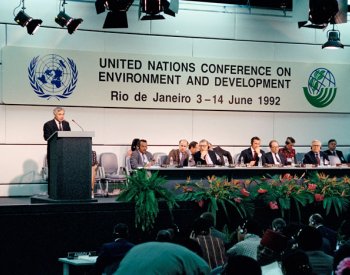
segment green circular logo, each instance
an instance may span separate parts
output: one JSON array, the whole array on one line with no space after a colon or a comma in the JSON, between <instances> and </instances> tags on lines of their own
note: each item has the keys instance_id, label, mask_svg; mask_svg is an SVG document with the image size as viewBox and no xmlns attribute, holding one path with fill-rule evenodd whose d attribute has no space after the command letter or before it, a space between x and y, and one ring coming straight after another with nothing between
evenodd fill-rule
<instances>
[{"instance_id":1,"label":"green circular logo","mask_svg":"<svg viewBox=\"0 0 350 275\"><path fill-rule=\"evenodd\" d=\"M332 72L325 68L318 68L311 73L308 80L308 87L303 87L305 96L309 103L315 107L320 108L326 107L331 104L334 99L336 95L336 91L337 91L335 78Z\"/></svg>"}]
</instances>

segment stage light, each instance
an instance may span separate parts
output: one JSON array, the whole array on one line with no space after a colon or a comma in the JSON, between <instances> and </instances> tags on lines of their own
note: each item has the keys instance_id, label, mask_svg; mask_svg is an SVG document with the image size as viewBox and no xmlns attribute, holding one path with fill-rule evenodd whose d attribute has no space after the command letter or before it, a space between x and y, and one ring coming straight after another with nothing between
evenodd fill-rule
<instances>
[{"instance_id":1,"label":"stage light","mask_svg":"<svg viewBox=\"0 0 350 275\"><path fill-rule=\"evenodd\" d=\"M110 11L108 12L104 23L103 28L127 28L128 26L127 17L127 13L126 13L133 2L133 0L97 0L96 2L95 0L95 5L97 14L103 13L106 9Z\"/></svg>"},{"instance_id":2,"label":"stage light","mask_svg":"<svg viewBox=\"0 0 350 275\"><path fill-rule=\"evenodd\" d=\"M159 13L163 12L174 17L177 12L178 14L179 4L179 0L172 0L169 2L166 0L140 0L140 9L139 13L141 16L141 12L146 14L140 19L143 20L154 20L165 19L163 15Z\"/></svg>"},{"instance_id":3,"label":"stage light","mask_svg":"<svg viewBox=\"0 0 350 275\"><path fill-rule=\"evenodd\" d=\"M67 27L68 33L70 34L74 33L74 32L83 21L83 19L79 18L76 19L71 17L67 14L65 13L65 9L66 1L64 0L62 4L63 9L59 12L54 21L62 27Z\"/></svg>"},{"instance_id":4,"label":"stage light","mask_svg":"<svg viewBox=\"0 0 350 275\"><path fill-rule=\"evenodd\" d=\"M333 29L327 32L328 40L325 44L322 45L322 49L335 49L344 48L344 46L340 41L340 33L339 31L334 29L334 25L333 24Z\"/></svg>"},{"instance_id":5,"label":"stage light","mask_svg":"<svg viewBox=\"0 0 350 275\"><path fill-rule=\"evenodd\" d=\"M20 6L22 2L22 10L18 12L14 19L17 23L23 27L27 27L27 30L28 34L33 35L43 22L41 19L34 19L24 12L25 8L26 9L24 5L24 0L21 0L19 6L14 9L14 13L15 15L15 10L20 7Z\"/></svg>"}]
</instances>

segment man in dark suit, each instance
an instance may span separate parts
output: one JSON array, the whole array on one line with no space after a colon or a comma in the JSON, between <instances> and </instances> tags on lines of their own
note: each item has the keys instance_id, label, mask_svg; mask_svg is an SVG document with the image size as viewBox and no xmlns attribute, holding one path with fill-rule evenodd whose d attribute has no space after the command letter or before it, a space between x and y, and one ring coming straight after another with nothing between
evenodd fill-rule
<instances>
[{"instance_id":1,"label":"man in dark suit","mask_svg":"<svg viewBox=\"0 0 350 275\"><path fill-rule=\"evenodd\" d=\"M244 164L248 164L250 166L257 166L260 159L262 160L262 158L265 153L260 147L261 143L261 141L259 137L256 136L251 138L251 147L248 148L242 151L240 155L239 160L243 159Z\"/></svg>"},{"instance_id":2,"label":"man in dark suit","mask_svg":"<svg viewBox=\"0 0 350 275\"><path fill-rule=\"evenodd\" d=\"M334 162L335 164L340 163L346 163L346 161L342 152L343 151L336 150L337 143L335 139L330 139L328 142L328 150L324 151L325 155L326 153L332 163L331 158L334 158Z\"/></svg>"},{"instance_id":3,"label":"man in dark suit","mask_svg":"<svg viewBox=\"0 0 350 275\"><path fill-rule=\"evenodd\" d=\"M172 149L169 153L167 159L167 164L171 164L171 160L174 162L172 163L180 166L184 166L185 160L188 159L189 155L188 150L187 152L188 141L184 139L181 139L179 142L179 148L177 149Z\"/></svg>"},{"instance_id":4,"label":"man in dark suit","mask_svg":"<svg viewBox=\"0 0 350 275\"><path fill-rule=\"evenodd\" d=\"M329 159L327 155L323 152L321 150L321 142L318 140L313 140L311 146L311 151L310 151L304 155L303 163L306 164L321 165L325 164L325 161L329 163Z\"/></svg>"},{"instance_id":5,"label":"man in dark suit","mask_svg":"<svg viewBox=\"0 0 350 275\"><path fill-rule=\"evenodd\" d=\"M69 131L71 130L70 126L68 122L64 120L65 110L61 107L57 107L53 109L54 119L51 120L46 122L43 127L43 135L45 140L47 141L52 134L58 131Z\"/></svg>"},{"instance_id":6,"label":"man in dark suit","mask_svg":"<svg viewBox=\"0 0 350 275\"><path fill-rule=\"evenodd\" d=\"M196 164L205 165L220 165L221 163L218 159L215 152L210 150L209 149L209 143L207 140L203 139L199 142L199 147L200 151L196 152L194 155L194 160Z\"/></svg>"},{"instance_id":7,"label":"man in dark suit","mask_svg":"<svg viewBox=\"0 0 350 275\"><path fill-rule=\"evenodd\" d=\"M100 252L97 258L95 266L95 274L113 274L118 268L119 264L126 254L134 245L127 240L128 236L128 226L123 223L119 223L114 227L114 231L113 233L116 238L113 242L103 244Z\"/></svg>"},{"instance_id":8,"label":"man in dark suit","mask_svg":"<svg viewBox=\"0 0 350 275\"><path fill-rule=\"evenodd\" d=\"M279 153L279 145L277 141L276 140L272 140L269 142L270 152L267 153L263 155L263 160L262 160L264 164L276 165L280 165L284 166L287 165L287 160L283 154L281 153Z\"/></svg>"},{"instance_id":9,"label":"man in dark suit","mask_svg":"<svg viewBox=\"0 0 350 275\"><path fill-rule=\"evenodd\" d=\"M209 144L209 150L211 150L215 152L220 159L221 165L225 165L225 158L223 157L226 157L228 164L233 164L233 159L231 153L229 151L225 150L219 146L213 147L213 146L210 142Z\"/></svg>"}]
</instances>

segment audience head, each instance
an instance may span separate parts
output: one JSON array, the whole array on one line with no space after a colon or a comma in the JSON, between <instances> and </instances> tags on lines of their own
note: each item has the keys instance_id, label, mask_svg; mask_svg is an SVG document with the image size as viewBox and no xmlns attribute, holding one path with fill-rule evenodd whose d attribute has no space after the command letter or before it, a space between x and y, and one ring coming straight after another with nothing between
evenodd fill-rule
<instances>
[{"instance_id":1,"label":"audience head","mask_svg":"<svg viewBox=\"0 0 350 275\"><path fill-rule=\"evenodd\" d=\"M255 136L256 137L252 137L251 140L251 146L254 150L255 149L259 147L260 147L261 141L259 137Z\"/></svg>"},{"instance_id":2,"label":"audience head","mask_svg":"<svg viewBox=\"0 0 350 275\"><path fill-rule=\"evenodd\" d=\"M330 139L328 142L328 146L329 150L333 151L336 150L337 143L335 139Z\"/></svg>"},{"instance_id":3,"label":"audience head","mask_svg":"<svg viewBox=\"0 0 350 275\"><path fill-rule=\"evenodd\" d=\"M250 219L245 221L244 222L240 227L239 226L241 232L240 233L245 235L246 234L252 234L256 235L260 237L262 236L262 230L258 222L254 220Z\"/></svg>"},{"instance_id":4,"label":"audience head","mask_svg":"<svg viewBox=\"0 0 350 275\"><path fill-rule=\"evenodd\" d=\"M270 151L275 154L279 152L279 145L277 141L275 140L271 140L269 143Z\"/></svg>"},{"instance_id":5,"label":"audience head","mask_svg":"<svg viewBox=\"0 0 350 275\"><path fill-rule=\"evenodd\" d=\"M315 227L307 226L300 230L300 231L297 238L298 242L298 246L305 251L312 251L321 250L323 241L322 236L319 230L318 231Z\"/></svg>"},{"instance_id":6,"label":"audience head","mask_svg":"<svg viewBox=\"0 0 350 275\"><path fill-rule=\"evenodd\" d=\"M60 122L62 122L64 120L65 110L63 107L56 107L53 109L54 119Z\"/></svg>"},{"instance_id":7,"label":"audience head","mask_svg":"<svg viewBox=\"0 0 350 275\"><path fill-rule=\"evenodd\" d=\"M258 261L262 266L265 265L269 264L275 261L280 259L281 253L286 249L287 245L287 241L288 241L286 237L278 232L273 231L269 229L267 229L261 239L260 244L258 247L257 256Z\"/></svg>"},{"instance_id":8,"label":"audience head","mask_svg":"<svg viewBox=\"0 0 350 275\"><path fill-rule=\"evenodd\" d=\"M295 250L291 250L287 252L282 255L281 264L282 271L284 275L304 275L313 274L312 271L311 265L310 265L308 256L304 251L297 249Z\"/></svg>"},{"instance_id":9,"label":"audience head","mask_svg":"<svg viewBox=\"0 0 350 275\"><path fill-rule=\"evenodd\" d=\"M188 147L192 155L198 151L199 151L199 147L198 142L194 141L192 141L189 145Z\"/></svg>"},{"instance_id":10,"label":"audience head","mask_svg":"<svg viewBox=\"0 0 350 275\"><path fill-rule=\"evenodd\" d=\"M171 242L173 240L173 236L174 236L171 231L167 229L165 230L159 230L157 234L156 241L161 242Z\"/></svg>"},{"instance_id":11,"label":"audience head","mask_svg":"<svg viewBox=\"0 0 350 275\"><path fill-rule=\"evenodd\" d=\"M350 240L350 220L343 220L341 224L338 231L338 241L341 243L343 243L349 240Z\"/></svg>"},{"instance_id":12,"label":"audience head","mask_svg":"<svg viewBox=\"0 0 350 275\"><path fill-rule=\"evenodd\" d=\"M114 229L113 233L116 238L128 238L129 230L128 231L128 226L126 224L122 223L118 223L114 228Z\"/></svg>"},{"instance_id":13,"label":"audience head","mask_svg":"<svg viewBox=\"0 0 350 275\"><path fill-rule=\"evenodd\" d=\"M140 140L139 138L135 138L132 140L131 147L131 151L134 151L138 149L138 145Z\"/></svg>"},{"instance_id":14,"label":"audience head","mask_svg":"<svg viewBox=\"0 0 350 275\"><path fill-rule=\"evenodd\" d=\"M322 216L318 213L316 213L312 214L309 218L309 226L316 227L317 227L324 224L324 220Z\"/></svg>"},{"instance_id":15,"label":"audience head","mask_svg":"<svg viewBox=\"0 0 350 275\"><path fill-rule=\"evenodd\" d=\"M321 141L317 140L313 140L311 144L311 151L315 153L319 153L321 150L321 145L322 147Z\"/></svg>"},{"instance_id":16,"label":"audience head","mask_svg":"<svg viewBox=\"0 0 350 275\"><path fill-rule=\"evenodd\" d=\"M188 141L185 139L181 139L179 142L179 151L182 153L186 152L188 145Z\"/></svg>"},{"instance_id":17,"label":"audience head","mask_svg":"<svg viewBox=\"0 0 350 275\"><path fill-rule=\"evenodd\" d=\"M289 150L293 149L293 147L295 143L295 139L292 137L287 137L285 143L287 149Z\"/></svg>"},{"instance_id":18,"label":"audience head","mask_svg":"<svg viewBox=\"0 0 350 275\"><path fill-rule=\"evenodd\" d=\"M253 258L241 255L229 255L228 259L223 271L221 274L226 275L261 275L262 273L261 268L258 262L254 259Z\"/></svg>"},{"instance_id":19,"label":"audience head","mask_svg":"<svg viewBox=\"0 0 350 275\"><path fill-rule=\"evenodd\" d=\"M346 244L341 245L338 250L335 251L333 262L333 269L334 271L338 269L337 268L340 262L344 259L350 257L350 243L344 243Z\"/></svg>"},{"instance_id":20,"label":"audience head","mask_svg":"<svg viewBox=\"0 0 350 275\"><path fill-rule=\"evenodd\" d=\"M211 223L211 222L206 219L202 218L197 218L194 222L193 226L193 230L196 237L199 235L207 235L210 233Z\"/></svg>"},{"instance_id":21,"label":"audience head","mask_svg":"<svg viewBox=\"0 0 350 275\"><path fill-rule=\"evenodd\" d=\"M272 230L278 232L283 233L287 225L283 218L277 218L272 221Z\"/></svg>"},{"instance_id":22,"label":"audience head","mask_svg":"<svg viewBox=\"0 0 350 275\"><path fill-rule=\"evenodd\" d=\"M200 217L201 218L206 220L210 223L210 227L214 227L215 225L215 219L214 215L210 212L205 212L201 214Z\"/></svg>"},{"instance_id":23,"label":"audience head","mask_svg":"<svg viewBox=\"0 0 350 275\"><path fill-rule=\"evenodd\" d=\"M337 269L335 273L337 275L350 275L350 258L346 258L342 260L337 267Z\"/></svg>"},{"instance_id":24,"label":"audience head","mask_svg":"<svg viewBox=\"0 0 350 275\"><path fill-rule=\"evenodd\" d=\"M147 142L145 139L140 139L138 143L138 148L140 152L140 153L144 154L147 150L148 147Z\"/></svg>"}]
</instances>

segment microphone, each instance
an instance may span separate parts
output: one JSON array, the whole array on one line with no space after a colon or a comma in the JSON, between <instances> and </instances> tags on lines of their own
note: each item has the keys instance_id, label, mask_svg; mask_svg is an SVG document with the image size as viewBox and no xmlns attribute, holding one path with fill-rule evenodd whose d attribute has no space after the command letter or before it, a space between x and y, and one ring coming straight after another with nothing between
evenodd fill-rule
<instances>
[{"instance_id":1,"label":"microphone","mask_svg":"<svg viewBox=\"0 0 350 275\"><path fill-rule=\"evenodd\" d=\"M72 122L73 122L83 131L85 130L73 119L72 118Z\"/></svg>"}]
</instances>

